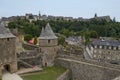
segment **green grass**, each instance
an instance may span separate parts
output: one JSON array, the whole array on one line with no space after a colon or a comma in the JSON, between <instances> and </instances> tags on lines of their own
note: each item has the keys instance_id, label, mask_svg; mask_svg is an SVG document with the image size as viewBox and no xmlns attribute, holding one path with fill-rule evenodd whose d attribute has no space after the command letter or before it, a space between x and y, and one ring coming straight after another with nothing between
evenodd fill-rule
<instances>
[{"instance_id":1,"label":"green grass","mask_svg":"<svg viewBox=\"0 0 120 80\"><path fill-rule=\"evenodd\" d=\"M66 69L62 67L54 66L52 67L48 67L43 69L45 70L42 72L38 72L30 75L26 75L22 76L23 80L56 80L56 78L62 74L62 73L66 71Z\"/></svg>"}]
</instances>

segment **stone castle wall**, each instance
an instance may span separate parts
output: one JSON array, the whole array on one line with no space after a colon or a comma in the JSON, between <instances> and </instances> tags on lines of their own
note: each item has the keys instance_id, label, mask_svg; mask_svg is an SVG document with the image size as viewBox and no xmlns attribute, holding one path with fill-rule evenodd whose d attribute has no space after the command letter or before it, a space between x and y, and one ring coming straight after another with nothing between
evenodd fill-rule
<instances>
[{"instance_id":1,"label":"stone castle wall","mask_svg":"<svg viewBox=\"0 0 120 80\"><path fill-rule=\"evenodd\" d=\"M52 66L54 64L54 60L55 60L57 50L57 46L53 46L49 47L40 47L40 50L42 54L42 65L45 66L46 66L47 63L47 66Z\"/></svg>"},{"instance_id":2,"label":"stone castle wall","mask_svg":"<svg viewBox=\"0 0 120 80\"><path fill-rule=\"evenodd\" d=\"M87 62L77 60L66 58L59 58L57 59L56 60L56 65L59 65L69 69L73 72L71 72L72 74L72 80L111 80L115 78L116 77L120 76L120 70L119 68L120 66L118 66L114 68L109 65L111 64L107 65L105 63L103 67L103 64L102 66L100 65Z\"/></svg>"},{"instance_id":3,"label":"stone castle wall","mask_svg":"<svg viewBox=\"0 0 120 80\"><path fill-rule=\"evenodd\" d=\"M15 41L16 43L16 38L2 38L4 39L0 39L0 52L1 50L0 55L0 70L1 68L0 76L2 74L2 70L6 68L3 66L7 65L9 68L11 73L12 72L16 72L17 70L17 60L16 56L17 58L16 53L16 46Z\"/></svg>"},{"instance_id":4,"label":"stone castle wall","mask_svg":"<svg viewBox=\"0 0 120 80\"><path fill-rule=\"evenodd\" d=\"M70 70L68 70L65 72L56 79L57 80L70 80Z\"/></svg>"},{"instance_id":5,"label":"stone castle wall","mask_svg":"<svg viewBox=\"0 0 120 80\"><path fill-rule=\"evenodd\" d=\"M57 43L57 39L40 39L39 42L39 46L43 47L46 46L55 46L59 43Z\"/></svg>"},{"instance_id":6,"label":"stone castle wall","mask_svg":"<svg viewBox=\"0 0 120 80\"><path fill-rule=\"evenodd\" d=\"M23 44L22 46L26 49L31 50L35 50L33 49L40 48L38 46L30 44Z\"/></svg>"}]
</instances>

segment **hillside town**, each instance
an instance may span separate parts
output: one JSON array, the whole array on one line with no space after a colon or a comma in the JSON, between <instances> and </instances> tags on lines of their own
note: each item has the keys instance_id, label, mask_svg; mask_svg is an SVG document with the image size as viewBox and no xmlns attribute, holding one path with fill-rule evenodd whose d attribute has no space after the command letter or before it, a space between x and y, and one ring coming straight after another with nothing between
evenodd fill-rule
<instances>
[{"instance_id":1,"label":"hillside town","mask_svg":"<svg viewBox=\"0 0 120 80\"><path fill-rule=\"evenodd\" d=\"M88 19L81 17L75 18L71 17L57 16L47 15L43 14L43 16L39 11L39 14L37 15L35 15L31 13L26 13L26 14L22 16L18 16L4 17L1 18L0 21L4 26L8 26L8 23L12 21L15 21L20 18L21 19L28 19L30 22L39 20L43 20L47 21L51 20L55 21L60 20L73 21L89 21L93 19L95 19L99 21L106 20L104 21L110 22L111 20L110 16L97 16L97 14L94 14L96 15L92 18Z\"/></svg>"},{"instance_id":2,"label":"hillside town","mask_svg":"<svg viewBox=\"0 0 120 80\"><path fill-rule=\"evenodd\" d=\"M42 15L39 13L38 15L28 14L24 16L14 16L6 18L7 17L3 17L0 22L0 52L1 57L0 58L0 65L1 63L0 70L0 74L2 78L2 80L5 80L6 76L5 78L6 73L13 74L13 73L21 78L17 80L27 80L22 77L22 78L18 75L28 74L32 74L38 72L44 71L44 68L50 67L55 65L58 66L64 67L66 69L63 73L63 74L59 75L55 80L119 80L120 72L120 43L118 38L106 37L98 37L97 35L93 35L89 38L88 33L90 32L88 29L82 32L85 32L84 35L80 34L81 35L75 35L70 34L66 36L66 35L62 34L60 34L65 32L63 28L63 32L59 33L54 33L53 28L55 27L52 27L50 21L66 21L70 22L68 21L88 22L94 20L97 22L105 21L107 25L112 20L109 16L105 16L99 17L95 14L96 15L92 18L88 19L80 18L67 17L57 16L52 16ZM29 24L38 21L46 21L46 24L40 29L39 36L31 37L27 40L25 36L26 34L25 32L21 31L21 27L10 28L10 22L14 22L19 20L28 20ZM17 23L19 24L16 23L18 27L21 24Z\"/></svg>"}]
</instances>

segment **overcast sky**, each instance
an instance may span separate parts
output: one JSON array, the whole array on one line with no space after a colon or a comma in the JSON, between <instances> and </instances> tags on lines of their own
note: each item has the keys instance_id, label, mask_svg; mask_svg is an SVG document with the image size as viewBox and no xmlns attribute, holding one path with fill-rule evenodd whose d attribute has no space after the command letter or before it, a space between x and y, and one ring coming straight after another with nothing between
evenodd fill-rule
<instances>
[{"instance_id":1,"label":"overcast sky","mask_svg":"<svg viewBox=\"0 0 120 80\"><path fill-rule=\"evenodd\" d=\"M114 17L115 17L117 18L115 19L120 21L120 0L0 0L0 17L4 17L20 15L24 15L25 13L29 13L38 14L40 10L41 14L51 15L60 16L65 16L78 17L89 18L93 17L96 12L98 16L103 16L110 15L112 19Z\"/></svg>"}]
</instances>

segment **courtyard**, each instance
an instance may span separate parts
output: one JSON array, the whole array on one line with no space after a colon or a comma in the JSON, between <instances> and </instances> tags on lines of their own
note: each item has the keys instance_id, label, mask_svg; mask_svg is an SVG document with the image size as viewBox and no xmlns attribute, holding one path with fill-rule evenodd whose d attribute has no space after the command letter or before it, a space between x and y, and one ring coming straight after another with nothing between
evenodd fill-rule
<instances>
[{"instance_id":1,"label":"courtyard","mask_svg":"<svg viewBox=\"0 0 120 80\"><path fill-rule=\"evenodd\" d=\"M53 67L48 67L44 68L44 70L40 72L33 73L29 74L25 74L21 76L23 79L24 80L56 80L56 78L60 76L60 75L66 71L66 69L62 67L56 66L51 66Z\"/></svg>"}]
</instances>

